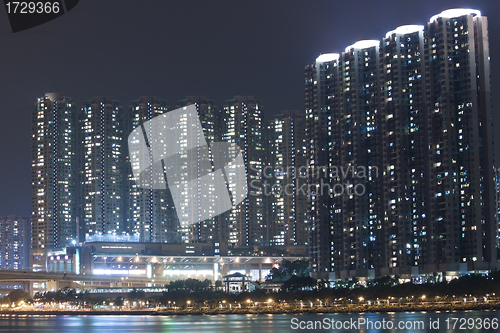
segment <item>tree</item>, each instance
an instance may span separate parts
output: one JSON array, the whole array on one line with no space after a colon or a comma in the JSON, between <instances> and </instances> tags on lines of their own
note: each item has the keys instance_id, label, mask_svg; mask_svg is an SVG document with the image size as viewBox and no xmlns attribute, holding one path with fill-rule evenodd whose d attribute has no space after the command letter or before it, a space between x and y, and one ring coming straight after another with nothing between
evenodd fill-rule
<instances>
[{"instance_id":1,"label":"tree","mask_svg":"<svg viewBox=\"0 0 500 333\"><path fill-rule=\"evenodd\" d=\"M294 260L296 261L283 260L278 267L273 267L270 272L266 277L267 280L278 281L286 281L295 275L299 277L305 277L309 276L309 260Z\"/></svg>"},{"instance_id":2,"label":"tree","mask_svg":"<svg viewBox=\"0 0 500 333\"><path fill-rule=\"evenodd\" d=\"M209 279L204 279L206 280L202 281L202 285L201 285L203 290L207 290L211 289L212 283Z\"/></svg>"},{"instance_id":3,"label":"tree","mask_svg":"<svg viewBox=\"0 0 500 333\"><path fill-rule=\"evenodd\" d=\"M16 289L8 294L8 298L9 298L11 302L17 303L21 301L30 301L32 300L30 294L21 289Z\"/></svg>"},{"instance_id":4,"label":"tree","mask_svg":"<svg viewBox=\"0 0 500 333\"><path fill-rule=\"evenodd\" d=\"M185 281L183 280L177 280L175 281L170 281L169 286L168 284L168 289L169 291L178 290L184 289L185 283Z\"/></svg>"},{"instance_id":5,"label":"tree","mask_svg":"<svg viewBox=\"0 0 500 333\"><path fill-rule=\"evenodd\" d=\"M317 286L316 285L317 283L315 279L309 276L303 277L305 276L301 276L293 275L291 278L286 281L285 282L282 286L282 290L291 291L308 289L312 289Z\"/></svg>"},{"instance_id":6,"label":"tree","mask_svg":"<svg viewBox=\"0 0 500 333\"><path fill-rule=\"evenodd\" d=\"M128 293L128 298L131 300L139 300L145 298L146 295L144 291L142 290L138 290L135 288L134 287L132 291Z\"/></svg>"},{"instance_id":7,"label":"tree","mask_svg":"<svg viewBox=\"0 0 500 333\"><path fill-rule=\"evenodd\" d=\"M198 291L200 282L199 280L191 278L189 278L184 281L184 285L186 289L192 292Z\"/></svg>"},{"instance_id":8,"label":"tree","mask_svg":"<svg viewBox=\"0 0 500 333\"><path fill-rule=\"evenodd\" d=\"M91 304L92 302L92 297L89 291L87 290L85 290L77 295L77 300L78 298L79 303L86 303Z\"/></svg>"},{"instance_id":9,"label":"tree","mask_svg":"<svg viewBox=\"0 0 500 333\"><path fill-rule=\"evenodd\" d=\"M388 286L392 285L392 281L391 276L387 275L385 276L383 276L375 278L371 283L371 285L375 286L376 285Z\"/></svg>"},{"instance_id":10,"label":"tree","mask_svg":"<svg viewBox=\"0 0 500 333\"><path fill-rule=\"evenodd\" d=\"M124 303L124 299L120 296L117 296L114 301L114 305L120 307L122 307Z\"/></svg>"}]
</instances>

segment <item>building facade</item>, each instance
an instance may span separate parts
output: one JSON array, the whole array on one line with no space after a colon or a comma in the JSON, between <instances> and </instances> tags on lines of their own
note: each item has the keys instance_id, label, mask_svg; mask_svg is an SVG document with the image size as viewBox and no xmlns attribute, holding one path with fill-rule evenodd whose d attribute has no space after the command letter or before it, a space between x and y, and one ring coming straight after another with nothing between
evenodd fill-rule
<instances>
[{"instance_id":1,"label":"building facade","mask_svg":"<svg viewBox=\"0 0 500 333\"><path fill-rule=\"evenodd\" d=\"M174 242L179 241L178 228L178 222L173 201L169 191L166 189L160 189L144 188L138 187L133 177L129 154L126 152L124 168L127 172L126 186L124 195L127 213L127 222L129 233L134 234L139 234L139 238L141 242ZM143 124L155 117L167 112L169 108L166 102L156 97L150 97L148 96L135 100L130 103L129 111L126 122L125 141L132 130L142 125L149 138L155 135L153 126ZM154 181L150 178L150 182Z\"/></svg>"},{"instance_id":2,"label":"building facade","mask_svg":"<svg viewBox=\"0 0 500 333\"><path fill-rule=\"evenodd\" d=\"M487 19L475 10L458 9L445 11L435 16L424 26L403 26L389 32L381 40L361 41L347 47L344 53L320 55L314 64L306 67L306 128L310 185L314 187L310 203L312 213L311 266L314 277L333 279L398 274L414 276L425 274L453 275L462 272L488 270L496 267L496 234L497 230L493 157L492 116Z\"/></svg>"},{"instance_id":3,"label":"building facade","mask_svg":"<svg viewBox=\"0 0 500 333\"><path fill-rule=\"evenodd\" d=\"M31 218L32 228L32 248L31 261L34 270L41 269L45 266L45 249L56 249L64 247L77 239L77 198L76 191L77 181L76 158L76 112L72 99L55 93L48 93L36 101L32 117L32 214Z\"/></svg>"},{"instance_id":4,"label":"building facade","mask_svg":"<svg viewBox=\"0 0 500 333\"><path fill-rule=\"evenodd\" d=\"M236 144L243 152L243 157L246 170L246 182L248 186L248 194L245 200L231 210L220 215L220 238L232 246L267 245L267 225L268 221L264 217L264 202L260 186L265 159L264 127L262 117L262 107L259 101L252 96L236 96L232 99L227 100L221 111L220 117L221 141Z\"/></svg>"},{"instance_id":5,"label":"building facade","mask_svg":"<svg viewBox=\"0 0 500 333\"><path fill-rule=\"evenodd\" d=\"M83 247L69 247L64 253L48 252L47 265L47 272L89 275L94 275L94 282L88 281L86 285L90 287L102 278L114 277L114 283L130 283L146 285L157 282L155 286L163 286L170 281L191 278L203 280L208 279L214 282L229 274L239 273L245 275L252 281L263 281L275 264L279 264L284 260L294 261L306 259L301 255L269 256L228 256L224 248L220 248L212 243L182 243L176 244L154 243L131 243L98 242L94 243L88 243Z\"/></svg>"},{"instance_id":6,"label":"building facade","mask_svg":"<svg viewBox=\"0 0 500 333\"><path fill-rule=\"evenodd\" d=\"M186 98L178 101L177 107L183 107L194 104L196 108L203 131L203 135L208 146L212 146L212 143L220 141L222 133L220 131L219 111L213 100L208 99L206 96L187 96ZM215 216L190 226L184 231L185 235L183 242L213 242L218 243L221 241L219 228L220 216ZM199 161L193 161L193 163L199 163Z\"/></svg>"},{"instance_id":7,"label":"building facade","mask_svg":"<svg viewBox=\"0 0 500 333\"><path fill-rule=\"evenodd\" d=\"M20 216L11 215L6 217L0 217L0 269L24 269L29 268L31 235L31 224L29 219L20 217Z\"/></svg>"},{"instance_id":8,"label":"building facade","mask_svg":"<svg viewBox=\"0 0 500 333\"><path fill-rule=\"evenodd\" d=\"M123 135L124 117L119 102L108 97L96 97L83 103L78 121L79 139L78 149L79 153L78 167L79 173L79 182L80 240L97 235L115 234L120 235L128 231L125 221L125 213L123 195L126 174L124 168L125 156L124 152L125 146Z\"/></svg>"},{"instance_id":9,"label":"building facade","mask_svg":"<svg viewBox=\"0 0 500 333\"><path fill-rule=\"evenodd\" d=\"M293 245L308 245L309 229L308 196L304 186L307 180L307 169L305 149L305 118L301 111L284 111L267 122L267 135L266 162L263 172L263 183L262 190L266 207L266 214L268 221L268 238L270 246Z\"/></svg>"},{"instance_id":10,"label":"building facade","mask_svg":"<svg viewBox=\"0 0 500 333\"><path fill-rule=\"evenodd\" d=\"M33 256L34 269L46 267L46 252L60 253L66 246L85 241L92 242L213 243L217 246L227 243L231 249L239 249L245 253L255 251L258 247L308 245L308 211L306 194L266 198L262 190L264 166L270 165L268 170L289 169L291 177L280 175L274 180L295 188L305 184L306 177L298 177L297 172L305 165L304 148L304 118L290 111L270 122L273 140L266 142L261 103L252 96L236 96L219 109L212 100L204 96L191 96L178 101L177 108L197 112L185 119L181 117L170 129L182 134L177 140L181 147L188 140L199 143L202 148L180 156L187 168L176 171L179 167L163 160L163 171L175 180L193 180L208 176L221 161L214 162L214 148L219 153L216 143L233 143L229 151L220 156L223 160L242 155L245 171L241 172L242 165L228 165L224 175L228 192L233 193L233 186L249 189L245 200L219 215L215 213L221 211L215 180L198 184L199 191L181 200L180 207L175 207L172 190L180 193L181 187L162 181L166 188L137 186L133 175L127 143L130 133L139 127L152 146L162 136L151 120L168 114L170 108L165 101L153 96L147 96L131 101L127 112L123 111L119 102L109 97L96 97L83 103L77 115L72 98L49 94L38 100L33 118L33 249L39 249ZM190 216L212 216L192 225L181 225L178 214L179 209ZM197 207L194 203L201 193L211 196L212 206ZM199 119L200 131L187 130L188 119ZM266 147L273 151L272 159L266 158ZM205 184L214 184L213 189L207 189Z\"/></svg>"}]
</instances>

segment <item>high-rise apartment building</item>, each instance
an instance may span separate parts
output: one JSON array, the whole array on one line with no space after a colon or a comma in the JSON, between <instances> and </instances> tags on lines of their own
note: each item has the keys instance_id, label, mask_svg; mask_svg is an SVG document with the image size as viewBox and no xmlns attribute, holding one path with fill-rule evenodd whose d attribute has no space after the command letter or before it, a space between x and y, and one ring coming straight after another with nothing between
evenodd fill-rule
<instances>
[{"instance_id":1,"label":"high-rise apartment building","mask_svg":"<svg viewBox=\"0 0 500 333\"><path fill-rule=\"evenodd\" d=\"M128 231L132 234L138 234L141 242L179 242L178 220L172 198L168 189L158 189L138 187L134 179L130 162L129 153L125 154L125 170L127 170L127 177L124 197L126 202ZM155 137L154 128L148 121L168 111L169 107L165 101L155 97L146 96L131 102L126 122L126 128L124 137L126 142L128 136L136 127L143 126L147 137ZM148 181L151 183L155 180L151 179ZM152 173L148 175L152 178ZM152 165L154 161L150 161Z\"/></svg>"},{"instance_id":2,"label":"high-rise apartment building","mask_svg":"<svg viewBox=\"0 0 500 333\"><path fill-rule=\"evenodd\" d=\"M82 230L80 234L80 239L97 235L121 235L128 231L125 222L125 213L123 195L126 176L124 168L124 153L125 145L123 135L123 113L119 102L108 97L96 97L91 100L84 102L82 106L78 121L79 139L79 192L80 226Z\"/></svg>"},{"instance_id":3,"label":"high-rise apartment building","mask_svg":"<svg viewBox=\"0 0 500 333\"><path fill-rule=\"evenodd\" d=\"M227 100L221 111L220 119L221 141L236 144L243 152L243 157L246 169L246 179L248 186L248 195L245 200L230 211L220 215L220 233L221 241L227 242L229 246L244 246L267 245L267 221L264 217L264 205L262 193L260 186L265 159L265 151L264 130L262 116L262 107L259 101L252 96L236 96L232 99Z\"/></svg>"},{"instance_id":4,"label":"high-rise apartment building","mask_svg":"<svg viewBox=\"0 0 500 333\"><path fill-rule=\"evenodd\" d=\"M492 269L496 267L496 208L493 160L492 116L487 19L476 10L456 9L437 14L424 26L403 26L389 32L381 40L361 41L349 46L343 53L320 55L314 64L306 67L306 134L309 184L314 186L310 194L312 233L310 249L312 271L315 277L332 279L397 274L413 276L441 273L451 275L462 272Z\"/></svg>"},{"instance_id":5,"label":"high-rise apartment building","mask_svg":"<svg viewBox=\"0 0 500 333\"><path fill-rule=\"evenodd\" d=\"M77 238L76 175L76 117L75 108L71 98L49 93L37 100L32 116L32 214L31 218L32 226L32 255L31 262L34 270L38 270L45 266L45 250L50 249L60 249Z\"/></svg>"},{"instance_id":6,"label":"high-rise apartment building","mask_svg":"<svg viewBox=\"0 0 500 333\"><path fill-rule=\"evenodd\" d=\"M275 116L267 122L267 133L266 164L263 171L263 194L266 205L266 215L268 222L268 235L269 245L281 246L286 245L308 245L309 230L308 196L304 186L307 181L307 169L305 147L305 117L301 111L284 111L280 114Z\"/></svg>"},{"instance_id":7,"label":"high-rise apartment building","mask_svg":"<svg viewBox=\"0 0 500 333\"><path fill-rule=\"evenodd\" d=\"M266 215L266 202L262 192L263 169L266 164L266 143L260 102L251 96L235 96L220 109L210 100L203 96L191 96L179 101L177 107L196 114L183 115L169 128L181 133L178 141L181 147L189 140L200 143L201 149L180 154L184 166L168 164L177 159L168 159L162 163L166 175L173 176L169 185L164 178L164 186L138 187L133 177L127 145L129 133L140 127L149 144L159 143L166 132L153 126L154 119L170 112L166 102L156 97L143 97L130 103L128 112L123 112L119 102L108 97L97 97L83 103L77 116L72 98L49 94L38 100L33 118L33 233L34 265L45 266L45 250L60 250L68 244L80 241L129 241L177 243L182 242L199 242L228 243L230 247L308 244L308 219L304 195L281 199L274 197L276 208L283 203L284 209ZM295 174L305 163L303 155L304 118L290 113L281 117L273 135L283 143L272 147L277 159L272 161L272 167L294 167L294 177L290 185L301 186L306 178L297 178ZM212 188L206 178L218 164L213 160L212 143L227 142L237 144L226 152L217 152L223 159L242 155L246 172L241 174L241 166L229 166L224 177L235 184L247 184L248 196L242 203L219 215L220 202L215 179ZM183 196L183 181L191 181L198 179L198 192L185 193L188 197L178 199L176 208L173 194ZM196 193L211 196L206 201L214 204L201 207L196 201ZM192 225L180 223L179 210L183 217L189 216L201 221ZM199 119L200 131L188 127L189 119ZM272 222L274 230L267 227ZM202 216L214 216L204 220ZM280 223L274 223L275 216ZM158 180L150 179L151 184Z\"/></svg>"},{"instance_id":8,"label":"high-rise apartment building","mask_svg":"<svg viewBox=\"0 0 500 333\"><path fill-rule=\"evenodd\" d=\"M219 112L213 100L208 99L206 96L187 96L186 99L180 100L179 99L177 107L183 107L194 104L196 108L203 131L203 135L209 147L215 142L220 141L221 135L220 131ZM215 216L192 225L184 230L184 242L214 242L218 243L220 241L219 226L220 216ZM199 161L193 161L193 163L199 163ZM214 204L217 202L214 196Z\"/></svg>"},{"instance_id":9,"label":"high-rise apartment building","mask_svg":"<svg viewBox=\"0 0 500 333\"><path fill-rule=\"evenodd\" d=\"M0 217L0 269L25 269L29 267L30 251L31 225L30 220L19 216L12 215L5 217Z\"/></svg>"}]
</instances>

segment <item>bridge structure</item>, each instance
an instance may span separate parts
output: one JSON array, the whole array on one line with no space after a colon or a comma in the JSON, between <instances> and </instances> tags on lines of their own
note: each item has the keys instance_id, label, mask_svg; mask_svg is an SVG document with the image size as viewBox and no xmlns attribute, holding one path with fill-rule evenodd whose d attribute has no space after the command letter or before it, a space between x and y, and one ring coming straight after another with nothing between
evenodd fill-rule
<instances>
[{"instance_id":1,"label":"bridge structure","mask_svg":"<svg viewBox=\"0 0 500 333\"><path fill-rule=\"evenodd\" d=\"M65 288L75 289L79 291L88 291L92 293L115 293L119 290L121 292L128 292L133 288L137 288L145 291L158 292L169 282L169 279L161 277L157 278L148 278L144 276L127 276L91 275L82 275L63 273L34 272L26 270L0 270L0 295L6 295L10 292L17 289L22 289L29 293L33 296L36 292L55 291Z\"/></svg>"}]
</instances>

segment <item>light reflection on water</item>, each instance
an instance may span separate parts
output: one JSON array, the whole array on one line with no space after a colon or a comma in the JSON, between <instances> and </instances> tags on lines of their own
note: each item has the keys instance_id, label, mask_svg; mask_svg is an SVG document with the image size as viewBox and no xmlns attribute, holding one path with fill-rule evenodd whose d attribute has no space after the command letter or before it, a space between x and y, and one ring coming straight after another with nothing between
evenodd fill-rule
<instances>
[{"instance_id":1,"label":"light reflection on water","mask_svg":"<svg viewBox=\"0 0 500 333\"><path fill-rule=\"evenodd\" d=\"M378 313L354 314L320 314L228 315L190 315L168 316L13 316L0 316L0 332L19 333L113 333L117 332L122 333L142 332L147 333L185 332L221 333L255 332L259 333L290 332L312 332L308 330L292 329L292 319L300 321L322 321L326 318L343 321L357 321L360 317L373 322L382 320L396 322L403 321L423 321L426 329L396 330L358 329L329 330L321 329L311 330L314 332L397 332L500 332L500 329L481 330L473 329L459 330L457 325L454 330L446 329L446 318L500 318L500 311L464 311L462 312L452 312ZM429 320L440 321L439 329L430 329Z\"/></svg>"}]
</instances>

